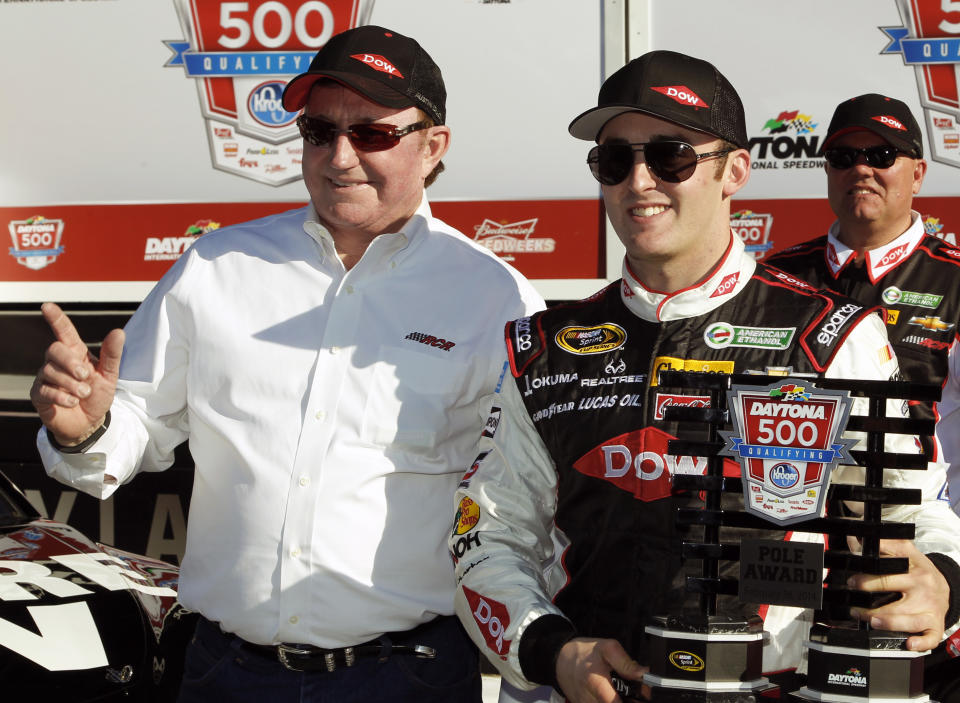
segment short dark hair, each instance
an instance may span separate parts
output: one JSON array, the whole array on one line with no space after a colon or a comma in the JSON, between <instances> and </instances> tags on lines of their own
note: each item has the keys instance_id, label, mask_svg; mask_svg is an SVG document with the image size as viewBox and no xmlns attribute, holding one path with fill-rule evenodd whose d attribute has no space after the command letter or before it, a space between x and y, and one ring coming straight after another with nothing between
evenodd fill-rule
<instances>
[{"instance_id":1,"label":"short dark hair","mask_svg":"<svg viewBox=\"0 0 960 703\"><path fill-rule=\"evenodd\" d=\"M715 180L721 180L725 166L729 158L729 153L726 153L720 158L716 160L714 175ZM722 150L730 152L742 148L731 142L726 140L722 140L717 150Z\"/></svg>"}]
</instances>

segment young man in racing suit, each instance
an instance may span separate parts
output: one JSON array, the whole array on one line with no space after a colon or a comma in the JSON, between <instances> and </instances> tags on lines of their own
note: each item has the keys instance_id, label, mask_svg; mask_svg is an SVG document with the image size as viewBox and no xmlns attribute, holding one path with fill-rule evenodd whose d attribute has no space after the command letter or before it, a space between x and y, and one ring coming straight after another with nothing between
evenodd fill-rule
<instances>
[{"instance_id":1,"label":"young man in racing suit","mask_svg":"<svg viewBox=\"0 0 960 703\"><path fill-rule=\"evenodd\" d=\"M960 250L925 232L923 219L912 207L913 196L920 190L928 165L923 157L922 132L907 105L898 100L872 93L845 100L835 110L824 145L829 202L837 218L827 234L774 255L768 263L796 274L814 285L830 288L868 305L884 306L888 333L905 379L943 385L942 398L935 408L923 403L910 408L913 416L938 419L937 436L949 466L950 500L955 511L960 512L960 365L956 344L960 319Z\"/></svg>"},{"instance_id":2,"label":"young man in racing suit","mask_svg":"<svg viewBox=\"0 0 960 703\"><path fill-rule=\"evenodd\" d=\"M518 691L546 684L572 701L616 701L609 672L640 680L648 660L643 628L649 616L675 611L683 600L682 530L674 523L677 508L696 503L697 497L672 490L671 475L704 472L704 458L668 456L667 442L678 429L661 418L664 404L702 404L703 399L658 386L657 371L664 368L704 371L777 373L889 379L898 370L879 315L848 298L816 289L784 273L756 263L729 229L730 198L747 182L750 165L742 103L732 86L708 63L674 52L654 51L631 62L603 83L598 106L575 119L569 128L574 137L598 141L587 160L602 186L607 213L627 251L622 278L584 301L557 306L507 325L507 362L477 460L461 481L450 547L457 565L456 609L470 634L504 676L502 700L542 700L552 692L546 687L530 698ZM917 540L885 543L884 551L908 557L911 571L883 584L905 594L901 601L859 614L877 627L911 631L910 649L926 650L936 646L960 614L960 586L952 598L948 580L958 583L958 518L936 497L945 480L942 465L925 472L887 472L887 484L921 488L924 505L890 509L883 519L916 522ZM764 654L764 671L802 665L801 645L810 611L771 606L764 624L773 637ZM881 591L880 578L856 575L855 587ZM840 478L857 478L858 468L839 469ZM903 437L898 451L912 451L913 438Z\"/></svg>"},{"instance_id":3,"label":"young man in racing suit","mask_svg":"<svg viewBox=\"0 0 960 703\"><path fill-rule=\"evenodd\" d=\"M774 255L768 262L812 283L842 293L870 306L884 306L888 334L905 380L942 385L942 397L938 403L912 403L910 416L937 420L934 452L948 464L949 495L941 495L960 514L960 358L957 353L957 336L960 323L960 249L926 232L920 213L912 209L913 198L920 190L928 165L923 157L922 131L906 103L880 94L866 94L843 101L835 109L824 144L829 203L837 218L827 234ZM960 632L928 657L927 681L952 679L955 695L960 697ZM939 688L936 696L942 700L947 694Z\"/></svg>"}]
</instances>

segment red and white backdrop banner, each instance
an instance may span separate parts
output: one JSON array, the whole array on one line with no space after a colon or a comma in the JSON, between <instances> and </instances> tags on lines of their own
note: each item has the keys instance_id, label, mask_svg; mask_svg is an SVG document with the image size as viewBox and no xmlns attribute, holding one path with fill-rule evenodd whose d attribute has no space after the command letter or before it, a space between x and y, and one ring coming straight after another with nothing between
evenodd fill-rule
<instances>
[{"instance_id":1,"label":"red and white backdrop banner","mask_svg":"<svg viewBox=\"0 0 960 703\"><path fill-rule=\"evenodd\" d=\"M593 104L603 75L617 68L612 45L627 35L635 47L676 49L713 61L738 88L745 104L753 174L734 204L731 225L758 257L824 232L833 219L825 199L822 144L834 106L852 95L878 91L907 101L923 126L930 167L916 207L930 233L955 241L960 219L960 0L812 0L786 18L777 4L756 0L704 3L700 0L655 0L630 4L628 16L615 1L559 4L552 0L168 0L144 4L135 0L0 0L0 47L7 70L0 74L0 90L10 98L0 116L0 220L6 225L8 246L0 253L0 303L56 299L129 301L139 297L199 235L221 227L304 204L307 197L300 174L302 152L293 119L277 102L286 79L303 70L318 47L339 31L368 21L416 37L441 65L448 91L448 121L454 134L446 171L429 192L436 214L514 264L552 298L582 297L619 274L616 239L607 232L598 190L584 163L589 144L567 135L569 120ZM36 37L57 50L38 51Z\"/></svg>"}]
</instances>

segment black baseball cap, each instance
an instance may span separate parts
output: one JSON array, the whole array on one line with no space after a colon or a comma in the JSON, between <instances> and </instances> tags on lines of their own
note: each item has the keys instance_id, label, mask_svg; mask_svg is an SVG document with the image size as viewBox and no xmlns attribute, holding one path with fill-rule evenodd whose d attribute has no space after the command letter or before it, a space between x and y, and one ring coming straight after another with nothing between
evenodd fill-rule
<instances>
[{"instance_id":1,"label":"black baseball cap","mask_svg":"<svg viewBox=\"0 0 960 703\"><path fill-rule=\"evenodd\" d=\"M282 96L282 106L289 112L300 111L306 103L312 86L319 80L332 79L351 88L377 104L393 108L416 107L421 109L437 124L444 124L446 92L440 69L426 51L413 39L388 29L372 25L363 25L333 36L317 53L306 72L295 77L287 83Z\"/></svg>"},{"instance_id":2,"label":"black baseball cap","mask_svg":"<svg viewBox=\"0 0 960 703\"><path fill-rule=\"evenodd\" d=\"M870 93L848 99L837 106L830 123L824 144L825 148L829 146L831 141L843 134L858 130L867 130L876 134L898 149L916 158L923 158L922 133L919 126L907 105L900 100L874 93Z\"/></svg>"},{"instance_id":3,"label":"black baseball cap","mask_svg":"<svg viewBox=\"0 0 960 703\"><path fill-rule=\"evenodd\" d=\"M740 97L727 79L709 62L673 51L656 50L634 59L610 76L603 84L599 92L598 105L575 118L569 126L569 133L579 139L595 141L605 124L618 115L629 112L640 112L724 139L742 148L748 148L744 110Z\"/></svg>"}]
</instances>

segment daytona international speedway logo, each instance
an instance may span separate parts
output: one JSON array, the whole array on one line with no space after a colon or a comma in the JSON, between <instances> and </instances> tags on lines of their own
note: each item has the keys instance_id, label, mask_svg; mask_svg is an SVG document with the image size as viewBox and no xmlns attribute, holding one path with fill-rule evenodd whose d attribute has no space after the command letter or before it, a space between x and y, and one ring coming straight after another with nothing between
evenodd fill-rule
<instances>
[{"instance_id":1,"label":"daytona international speedway logo","mask_svg":"<svg viewBox=\"0 0 960 703\"><path fill-rule=\"evenodd\" d=\"M298 114L286 112L279 103L283 90L290 77L306 70L315 54L333 35L366 22L373 0L251 0L247 2L223 2L219 0L173 0L186 39L163 42L175 53L164 66L181 68L196 84L214 168L274 186L282 185L301 178L302 147L295 121Z\"/></svg>"},{"instance_id":2,"label":"daytona international speedway logo","mask_svg":"<svg viewBox=\"0 0 960 703\"><path fill-rule=\"evenodd\" d=\"M733 386L727 395L734 431L720 431L727 443L721 454L735 457L741 463L745 509L769 521L784 525L813 519L821 514L831 469L838 463L853 464L849 449L856 441L839 438L846 426L850 409L849 392L819 389L809 380L789 379L766 386Z\"/></svg>"},{"instance_id":3,"label":"daytona international speedway logo","mask_svg":"<svg viewBox=\"0 0 960 703\"><path fill-rule=\"evenodd\" d=\"M822 169L824 162L820 153L820 137L816 132L820 123L814 121L813 116L796 109L782 111L767 119L762 129L766 134L750 137L749 148L754 159L751 166L755 169Z\"/></svg>"}]
</instances>

